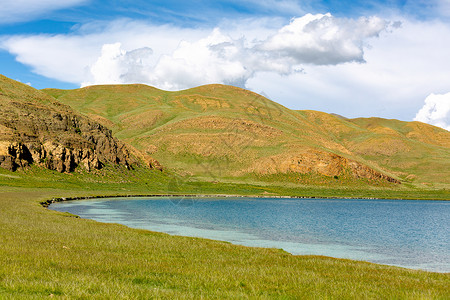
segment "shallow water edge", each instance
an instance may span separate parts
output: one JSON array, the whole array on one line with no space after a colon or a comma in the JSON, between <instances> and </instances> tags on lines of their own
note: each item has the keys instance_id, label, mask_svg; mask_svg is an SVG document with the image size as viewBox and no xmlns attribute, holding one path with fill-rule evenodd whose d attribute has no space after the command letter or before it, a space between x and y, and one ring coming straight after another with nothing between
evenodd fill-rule
<instances>
[{"instance_id":1,"label":"shallow water edge","mask_svg":"<svg viewBox=\"0 0 450 300\"><path fill-rule=\"evenodd\" d=\"M51 203L72 200L89 200L68 205L72 208L69 213L106 223L120 223L133 228L138 228L175 235L189 236L226 241L240 245L282 249L295 255L320 255L366 261L415 269L443 272L448 272L448 244L445 240L446 230L448 223L445 217L448 213L446 204L430 204L434 201L405 201L405 206L391 199L362 199L358 201L353 198L330 199L306 197L238 197L227 195L210 195L204 197L152 195L151 197L88 197L51 199ZM430 213L424 224L431 227L423 229L414 224L420 219L424 206L432 209L440 221L429 225ZM406 220L413 224L400 231L390 231ZM386 206L398 211L383 221ZM439 250L429 249L428 236L437 234L438 238L429 244ZM413 215L403 218L403 210L409 207ZM269 211L277 210L276 214L268 217L265 212L269 206ZM391 252L395 252L405 246L404 252L391 257ZM136 205L143 205L150 209L148 214L142 212L146 207L136 209ZM408 247L412 245L420 246L413 254ZM371 222L361 222L361 217L371 217ZM361 225L364 229L361 236L356 234ZM414 237L419 239L419 244L411 239L411 229ZM62 208L54 210L63 211L69 207L63 204ZM336 207L339 211L339 216L332 215ZM296 230L285 230L293 225L297 226ZM297 223L297 219L303 220L307 223ZM296 210L294 216L289 210ZM294 201L302 198L306 201ZM273 206L280 200L280 205ZM389 225L382 225L388 221ZM144 205L146 200L151 201Z\"/></svg>"}]
</instances>

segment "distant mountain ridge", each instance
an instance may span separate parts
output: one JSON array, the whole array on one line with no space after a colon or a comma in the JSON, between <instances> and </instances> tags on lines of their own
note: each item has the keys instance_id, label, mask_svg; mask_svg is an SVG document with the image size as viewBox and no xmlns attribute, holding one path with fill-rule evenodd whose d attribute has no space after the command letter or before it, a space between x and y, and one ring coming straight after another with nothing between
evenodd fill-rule
<instances>
[{"instance_id":1,"label":"distant mountain ridge","mask_svg":"<svg viewBox=\"0 0 450 300\"><path fill-rule=\"evenodd\" d=\"M290 181L296 183L313 183L318 182L344 184L355 181L362 181L369 184L406 182L421 185L446 186L450 184L450 132L424 123L372 118L348 119L316 111L294 111L255 93L235 87L220 85L209 85L176 92L164 91L144 85L103 85L70 90L45 89L44 92L85 115L112 129L118 138L132 145L147 155L154 157L166 167L182 174L201 177L207 180L232 180L236 178L258 180Z\"/></svg>"}]
</instances>

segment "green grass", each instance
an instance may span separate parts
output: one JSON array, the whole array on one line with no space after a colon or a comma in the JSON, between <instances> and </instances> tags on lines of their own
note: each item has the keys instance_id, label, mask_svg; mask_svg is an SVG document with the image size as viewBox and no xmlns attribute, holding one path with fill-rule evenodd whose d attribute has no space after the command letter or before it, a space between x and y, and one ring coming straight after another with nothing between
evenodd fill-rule
<instances>
[{"instance_id":1,"label":"green grass","mask_svg":"<svg viewBox=\"0 0 450 300\"><path fill-rule=\"evenodd\" d=\"M62 298L96 299L193 298L350 298L354 299L369 298L446 298L450 281L450 274L441 274L318 256L295 256L278 249L251 248L198 238L182 237L129 228L116 224L105 224L46 209L39 203L57 197L77 197L162 194L172 193L187 194L281 195L327 197L352 197L450 199L448 191L427 189L418 190L407 186L391 188L372 186L368 188L331 188L284 183L282 187L271 182L264 185L238 184L231 181L208 182L196 177L175 177L172 173L140 169L128 171L123 168L108 166L104 169L90 174L79 170L72 174L64 174L35 167L22 171L10 172L0 168L0 298L41 298L50 296Z\"/></svg>"},{"instance_id":2,"label":"green grass","mask_svg":"<svg viewBox=\"0 0 450 300\"><path fill-rule=\"evenodd\" d=\"M347 177L340 177L336 179L332 177L313 175L283 174L263 176L257 175L259 184L255 184L254 174L241 177L218 178L207 176L203 177L187 175L183 176L167 171L163 172L144 168L139 168L129 171L122 167L107 166L103 169L88 173L79 167L74 173L66 174L33 166L24 170L13 172L0 168L0 187L35 188L51 188L63 190L90 192L94 195L101 196L105 193L110 194L114 192L118 195L126 193L136 195L147 195L156 194L160 195L173 194L214 195L219 194L257 196L268 196L272 195L281 196L327 198L349 197L354 198L404 199L443 200L450 200L450 190L442 187L425 186L421 188L407 183L399 185L376 182L359 183L354 185L341 185L340 182L345 181ZM303 182L298 182L299 178Z\"/></svg>"},{"instance_id":3,"label":"green grass","mask_svg":"<svg viewBox=\"0 0 450 300\"><path fill-rule=\"evenodd\" d=\"M447 298L450 275L398 268L348 260L314 256L295 256L276 249L249 248L228 243L197 238L170 236L166 234L128 228L117 224L104 224L93 221L76 218L72 215L48 210L42 207L39 202L56 197L81 197L99 194L106 195L129 194L125 192L92 189L82 190L39 188L10 187L2 185L0 195L0 289L0 298L41 298L51 296L65 298L113 299L166 298L345 298L359 299L364 298ZM141 189L134 185L135 192Z\"/></svg>"}]
</instances>

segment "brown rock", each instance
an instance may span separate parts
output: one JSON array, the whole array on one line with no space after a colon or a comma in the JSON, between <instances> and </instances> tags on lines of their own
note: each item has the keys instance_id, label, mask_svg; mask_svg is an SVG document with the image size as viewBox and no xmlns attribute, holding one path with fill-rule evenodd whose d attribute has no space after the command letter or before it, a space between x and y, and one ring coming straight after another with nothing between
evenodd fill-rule
<instances>
[{"instance_id":1,"label":"brown rock","mask_svg":"<svg viewBox=\"0 0 450 300\"><path fill-rule=\"evenodd\" d=\"M330 152L312 150L306 152L295 154L286 154L270 157L257 162L247 171L262 174L286 173L291 172L304 174L309 173L315 173L330 177L343 175L348 170L354 178L363 178L371 180L383 180L398 184L402 183L398 180L373 169L368 166L361 163Z\"/></svg>"},{"instance_id":2,"label":"brown rock","mask_svg":"<svg viewBox=\"0 0 450 300\"><path fill-rule=\"evenodd\" d=\"M113 137L111 130L84 116L77 114L68 107L57 102L51 97L30 87L20 84L0 75L0 87L3 92L0 96L0 167L13 171L35 164L60 172L72 172L79 166L89 171L99 169L108 164L120 165L128 168L141 163L136 155L132 155L125 144ZM149 167L160 168L159 163L152 158Z\"/></svg>"}]
</instances>

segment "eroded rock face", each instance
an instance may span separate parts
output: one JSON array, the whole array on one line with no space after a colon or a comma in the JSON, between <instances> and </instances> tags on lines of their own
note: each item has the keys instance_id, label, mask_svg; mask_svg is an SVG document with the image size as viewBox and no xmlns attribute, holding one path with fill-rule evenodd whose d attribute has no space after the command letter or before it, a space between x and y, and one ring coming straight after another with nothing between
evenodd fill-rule
<instances>
[{"instance_id":1,"label":"eroded rock face","mask_svg":"<svg viewBox=\"0 0 450 300\"><path fill-rule=\"evenodd\" d=\"M373 169L368 166L356 161L348 159L342 156L333 153L313 150L297 154L273 156L258 162L249 171L264 174L286 173L291 172L303 174L310 173L315 173L327 176L340 176L347 172L349 172L354 178L363 178L371 180L381 180L399 184L401 183L400 181Z\"/></svg>"},{"instance_id":2,"label":"eroded rock face","mask_svg":"<svg viewBox=\"0 0 450 300\"><path fill-rule=\"evenodd\" d=\"M10 170L14 171L18 168L22 168L27 166L32 163L32 156L28 148L21 144L5 142L0 142L0 167Z\"/></svg>"},{"instance_id":3,"label":"eroded rock face","mask_svg":"<svg viewBox=\"0 0 450 300\"><path fill-rule=\"evenodd\" d=\"M31 88L18 86L26 91L18 94L6 84L18 84L12 81L1 81L3 91L0 95L0 167L13 171L34 164L53 170L61 172L71 172L79 166L87 170L99 169L108 164L120 165L129 168L140 163L124 144L112 136L112 132L100 124L74 112L70 108L55 101L52 97ZM150 166L160 166L155 160Z\"/></svg>"},{"instance_id":4,"label":"eroded rock face","mask_svg":"<svg viewBox=\"0 0 450 300\"><path fill-rule=\"evenodd\" d=\"M93 124L79 116L64 117L59 114L43 120L41 124L36 124L33 120L23 121L18 124L10 121L8 125L14 128L15 133L6 137L0 143L0 167L12 170L23 168L32 164L36 164L52 170L56 170L60 172L71 172L80 166L89 171L102 168L104 164L117 164L130 168L132 164L138 164L137 160L131 156L124 144L112 137L111 132L107 129L98 124ZM3 117L0 122L4 121Z\"/></svg>"}]
</instances>

